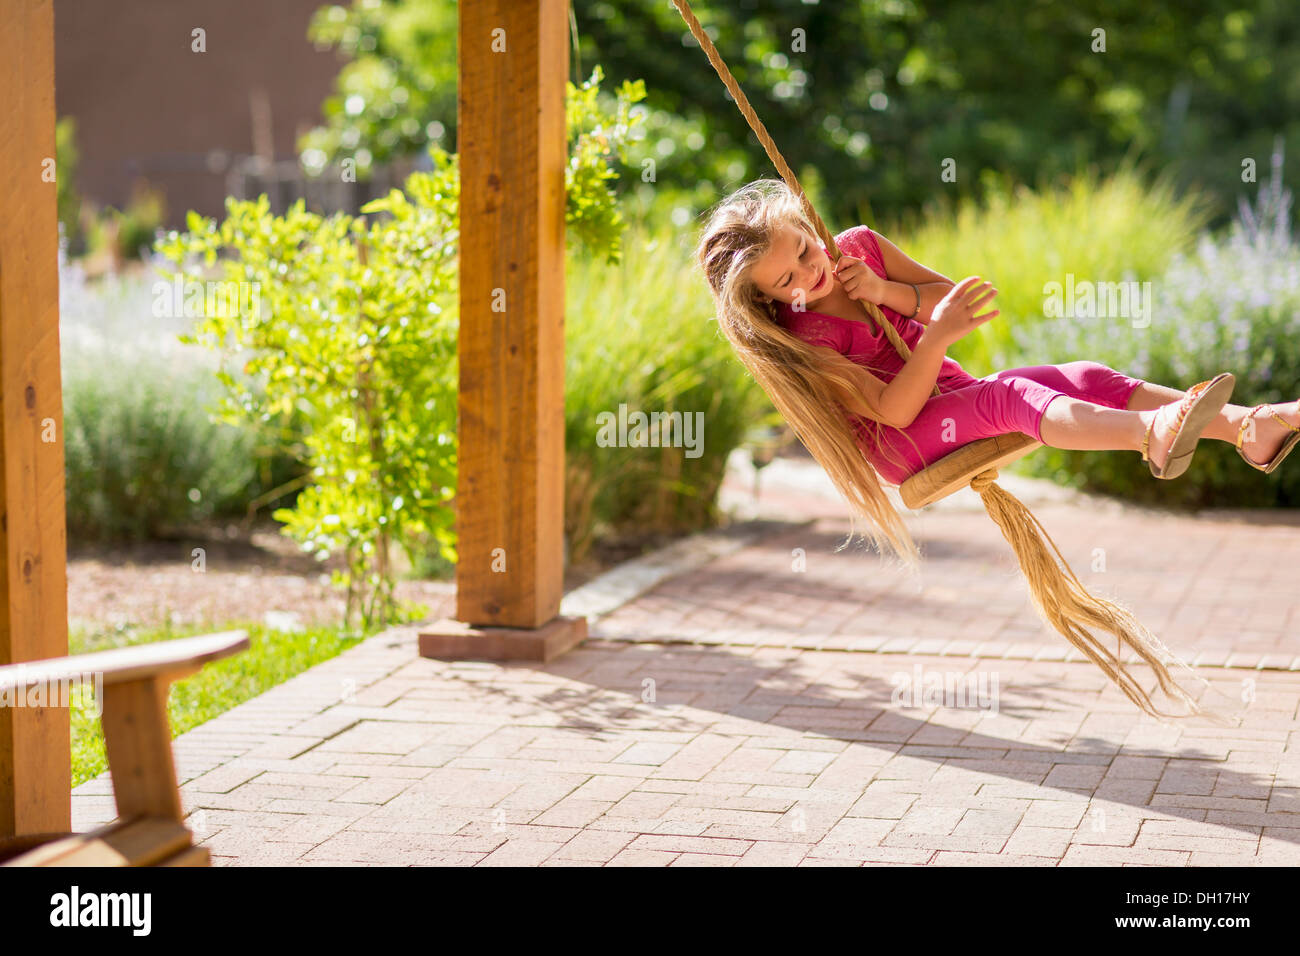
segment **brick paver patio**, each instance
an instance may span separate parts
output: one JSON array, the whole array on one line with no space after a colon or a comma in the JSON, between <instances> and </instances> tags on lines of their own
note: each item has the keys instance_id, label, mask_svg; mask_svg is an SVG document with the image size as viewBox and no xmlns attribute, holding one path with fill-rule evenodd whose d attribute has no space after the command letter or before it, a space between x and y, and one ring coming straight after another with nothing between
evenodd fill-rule
<instances>
[{"instance_id":1,"label":"brick paver patio","mask_svg":"<svg viewBox=\"0 0 1300 956\"><path fill-rule=\"evenodd\" d=\"M778 481L760 497L770 522L746 527L715 554L591 620L592 640L548 665L431 661L417 656L415 627L392 629L177 738L175 749L189 823L220 865L595 865L1294 865L1300 862L1300 628L1300 525L1276 512L1250 523L1231 517L1173 517L1049 492L1033 507L1086 585L1131 607L1237 711L1234 727L1197 719L1170 728L1146 717L1034 615L1010 553L995 526L961 496L908 520L928 562L913 579L859 550L834 551L848 530L842 507L810 485L782 487ZM106 774L74 790L73 828L89 829L115 814ZM946 676L986 695L927 702L922 690Z\"/></svg>"}]
</instances>

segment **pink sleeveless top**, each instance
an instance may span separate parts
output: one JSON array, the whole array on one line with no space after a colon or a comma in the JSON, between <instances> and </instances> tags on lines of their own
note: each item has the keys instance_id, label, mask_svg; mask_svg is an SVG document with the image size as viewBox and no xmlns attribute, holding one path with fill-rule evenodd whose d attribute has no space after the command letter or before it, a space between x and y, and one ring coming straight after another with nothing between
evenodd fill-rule
<instances>
[{"instance_id":1,"label":"pink sleeveless top","mask_svg":"<svg viewBox=\"0 0 1300 956\"><path fill-rule=\"evenodd\" d=\"M903 360L885 335L864 312L862 321L852 321L816 311L795 311L790 304L781 303L778 308L777 322L797 337L811 345L831 348L868 369L885 382L890 382L903 367ZM835 241L842 253L860 258L880 277L888 279L877 235L867 226L859 225L834 236ZM878 306L885 318L892 323L910 349L914 349L925 328L921 323L884 306ZM937 382L941 392L949 391L977 382L954 360L945 356ZM849 415L850 423L862 438L869 441L868 420L856 415Z\"/></svg>"}]
</instances>

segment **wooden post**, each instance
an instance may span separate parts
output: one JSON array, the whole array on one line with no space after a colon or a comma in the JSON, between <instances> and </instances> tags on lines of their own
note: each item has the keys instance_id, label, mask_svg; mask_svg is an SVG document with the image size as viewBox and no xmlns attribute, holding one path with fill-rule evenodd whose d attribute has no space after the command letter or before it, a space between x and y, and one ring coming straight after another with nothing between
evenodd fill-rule
<instances>
[{"instance_id":1,"label":"wooden post","mask_svg":"<svg viewBox=\"0 0 1300 956\"><path fill-rule=\"evenodd\" d=\"M58 310L57 233L56 171L53 0L0 0L0 179L0 612L0 665L67 655L66 520ZM0 837L70 829L70 720L68 708L0 706Z\"/></svg>"},{"instance_id":2,"label":"wooden post","mask_svg":"<svg viewBox=\"0 0 1300 956\"><path fill-rule=\"evenodd\" d=\"M458 145L461 181L460 213L459 474L456 496L458 547L457 620L441 620L419 637L422 656L550 659L586 638L586 618L557 618L563 587L565 165L567 157L564 105L568 65L568 8L565 0L462 0L459 6Z\"/></svg>"}]
</instances>

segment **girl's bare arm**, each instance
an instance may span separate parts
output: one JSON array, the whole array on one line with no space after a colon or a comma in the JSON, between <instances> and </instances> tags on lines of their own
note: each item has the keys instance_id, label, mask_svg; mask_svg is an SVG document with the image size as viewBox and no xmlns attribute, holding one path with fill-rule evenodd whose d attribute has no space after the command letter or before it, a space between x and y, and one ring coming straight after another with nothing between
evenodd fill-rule
<instances>
[{"instance_id":1,"label":"girl's bare arm","mask_svg":"<svg viewBox=\"0 0 1300 956\"><path fill-rule=\"evenodd\" d=\"M857 368L855 374L868 404L877 413L869 416L887 425L900 428L908 427L926 403L937 380L946 352L946 346L941 336L922 335L909 360L888 384L865 368Z\"/></svg>"},{"instance_id":2,"label":"girl's bare arm","mask_svg":"<svg viewBox=\"0 0 1300 956\"><path fill-rule=\"evenodd\" d=\"M903 367L887 385L873 375L866 389L874 408L878 409L881 421L899 428L908 428L928 401L939 374L948 346L997 315L997 310L981 312L997 294L997 289L976 275L964 279L948 292L936 308L934 319L921 335Z\"/></svg>"}]
</instances>

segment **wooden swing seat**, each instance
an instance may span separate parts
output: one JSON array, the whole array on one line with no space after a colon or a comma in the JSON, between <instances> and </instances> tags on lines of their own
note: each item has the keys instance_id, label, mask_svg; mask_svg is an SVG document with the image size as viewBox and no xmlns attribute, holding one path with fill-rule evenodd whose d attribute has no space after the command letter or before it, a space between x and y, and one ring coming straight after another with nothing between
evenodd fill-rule
<instances>
[{"instance_id":1,"label":"wooden swing seat","mask_svg":"<svg viewBox=\"0 0 1300 956\"><path fill-rule=\"evenodd\" d=\"M0 667L0 692L26 696L29 688L43 686L52 697L59 685L102 678L102 725L118 815L116 822L86 833L31 833L0 839L0 866L210 866L209 849L194 845L191 831L186 827L173 760L167 704L170 683L198 671L206 663L249 648L248 631L237 630L68 657L23 662Z\"/></svg>"},{"instance_id":2,"label":"wooden swing seat","mask_svg":"<svg viewBox=\"0 0 1300 956\"><path fill-rule=\"evenodd\" d=\"M1015 432L975 441L965 445L904 481L898 488L904 504L911 509L918 509L950 495L968 485L975 476L991 469L996 470L1029 454L1041 447L1042 443L1022 433Z\"/></svg>"}]
</instances>

